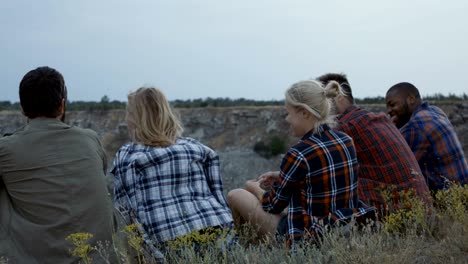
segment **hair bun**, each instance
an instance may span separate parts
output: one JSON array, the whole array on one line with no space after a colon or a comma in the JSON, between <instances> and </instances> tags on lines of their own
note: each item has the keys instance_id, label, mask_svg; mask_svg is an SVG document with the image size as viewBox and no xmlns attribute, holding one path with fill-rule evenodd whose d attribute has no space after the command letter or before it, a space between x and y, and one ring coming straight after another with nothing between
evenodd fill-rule
<instances>
[{"instance_id":1,"label":"hair bun","mask_svg":"<svg viewBox=\"0 0 468 264\"><path fill-rule=\"evenodd\" d=\"M340 94L340 85L335 81L331 81L325 86L324 91L324 93L326 98L334 98Z\"/></svg>"}]
</instances>

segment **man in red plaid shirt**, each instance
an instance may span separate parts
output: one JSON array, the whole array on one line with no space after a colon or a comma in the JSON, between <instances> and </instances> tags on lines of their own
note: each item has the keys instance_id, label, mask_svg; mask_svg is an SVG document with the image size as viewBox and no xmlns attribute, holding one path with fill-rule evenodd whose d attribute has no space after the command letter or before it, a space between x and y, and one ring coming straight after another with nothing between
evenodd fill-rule
<instances>
[{"instance_id":1,"label":"man in red plaid shirt","mask_svg":"<svg viewBox=\"0 0 468 264\"><path fill-rule=\"evenodd\" d=\"M362 109L355 104L350 85L345 74L329 73L316 78L325 85L332 80L340 84L345 94L334 99L336 110L339 114L337 118L339 123L335 129L342 131L352 137L355 144L359 166L358 195L361 200L380 209L381 214L389 206L399 207L399 194L405 190L410 190L424 201L429 202L430 198L428 187L414 154L399 131L385 113L375 113ZM389 204L382 191L392 193L393 203Z\"/></svg>"}]
</instances>

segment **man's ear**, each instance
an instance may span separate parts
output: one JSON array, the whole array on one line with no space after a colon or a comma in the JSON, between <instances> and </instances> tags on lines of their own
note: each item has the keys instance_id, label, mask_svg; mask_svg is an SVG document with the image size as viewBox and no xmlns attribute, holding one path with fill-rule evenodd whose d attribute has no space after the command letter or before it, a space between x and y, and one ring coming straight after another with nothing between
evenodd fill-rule
<instances>
[{"instance_id":1,"label":"man's ear","mask_svg":"<svg viewBox=\"0 0 468 264\"><path fill-rule=\"evenodd\" d=\"M342 100L348 100L341 94L340 94L336 96L336 100L341 103L342 102L344 101Z\"/></svg>"},{"instance_id":2,"label":"man's ear","mask_svg":"<svg viewBox=\"0 0 468 264\"><path fill-rule=\"evenodd\" d=\"M65 99L62 99L62 100L59 106L59 112L61 116L64 112L65 110Z\"/></svg>"},{"instance_id":3,"label":"man's ear","mask_svg":"<svg viewBox=\"0 0 468 264\"><path fill-rule=\"evenodd\" d=\"M408 95L406 99L406 103L411 106L414 106L415 105L417 100L415 96L413 95Z\"/></svg>"}]
</instances>

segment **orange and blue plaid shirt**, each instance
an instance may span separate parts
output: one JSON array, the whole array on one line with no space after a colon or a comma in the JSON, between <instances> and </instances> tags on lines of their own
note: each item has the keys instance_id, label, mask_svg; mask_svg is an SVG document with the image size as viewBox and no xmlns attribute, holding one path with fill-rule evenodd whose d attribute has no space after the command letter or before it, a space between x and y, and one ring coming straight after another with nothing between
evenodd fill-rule
<instances>
[{"instance_id":1,"label":"orange and blue plaid shirt","mask_svg":"<svg viewBox=\"0 0 468 264\"><path fill-rule=\"evenodd\" d=\"M445 114L440 108L431 105L427 102L423 102L414 112L410 119L400 130L405 138L417 159L431 191L435 191L447 188L449 182L455 182L463 185L468 182L468 165L461 145L454 128Z\"/></svg>"},{"instance_id":2,"label":"orange and blue plaid shirt","mask_svg":"<svg viewBox=\"0 0 468 264\"><path fill-rule=\"evenodd\" d=\"M383 190L388 191L392 194L393 206L399 206L399 192L406 190L413 190L414 194L425 201L430 202L430 197L429 190L418 163L405 139L390 119L383 113L373 113L354 105L347 109L342 115L338 116L339 125L335 128L344 132L353 138L356 149L359 166L359 170L358 193L359 199L382 210L386 208L387 202L384 197Z\"/></svg>"},{"instance_id":3,"label":"orange and blue plaid shirt","mask_svg":"<svg viewBox=\"0 0 468 264\"><path fill-rule=\"evenodd\" d=\"M372 207L361 207L357 194L358 166L355 149L351 137L341 132L332 130L326 125L322 125L317 133L307 132L298 143L288 150L282 161L279 179L273 185L271 189L263 195L261 202L263 209L268 213L279 214L287 207L288 217L287 221L288 225L287 243L290 247L294 241L301 240L304 236L320 234L325 220L331 223L338 222L361 216L376 209Z\"/></svg>"}]
</instances>

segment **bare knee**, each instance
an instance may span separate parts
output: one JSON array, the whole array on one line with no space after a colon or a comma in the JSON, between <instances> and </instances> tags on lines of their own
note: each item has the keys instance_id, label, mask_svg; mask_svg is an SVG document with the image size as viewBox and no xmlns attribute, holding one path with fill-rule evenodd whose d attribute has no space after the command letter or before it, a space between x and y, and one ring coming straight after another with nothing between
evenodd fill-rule
<instances>
[{"instance_id":1,"label":"bare knee","mask_svg":"<svg viewBox=\"0 0 468 264\"><path fill-rule=\"evenodd\" d=\"M253 226L258 227L258 233L262 235L270 234L274 234L277 225L281 216L268 213L263 210L261 206L260 202L257 197L248 191L243 189L235 189L230 191L227 195L227 200L232 212L234 217L239 221L242 220L247 222Z\"/></svg>"},{"instance_id":2,"label":"bare knee","mask_svg":"<svg viewBox=\"0 0 468 264\"><path fill-rule=\"evenodd\" d=\"M237 204L240 199L245 195L247 191L239 188L240 189L234 189L228 192L226 199L230 207L237 207Z\"/></svg>"}]
</instances>

